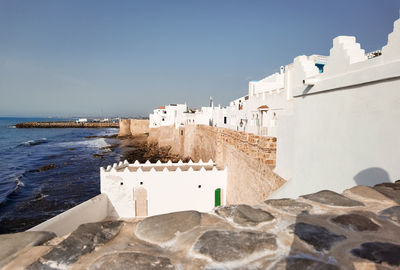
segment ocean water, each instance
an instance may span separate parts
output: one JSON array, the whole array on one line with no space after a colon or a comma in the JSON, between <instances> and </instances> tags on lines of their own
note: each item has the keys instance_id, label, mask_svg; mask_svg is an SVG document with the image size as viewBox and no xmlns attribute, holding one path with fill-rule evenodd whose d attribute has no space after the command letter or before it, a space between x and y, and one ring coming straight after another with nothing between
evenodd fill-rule
<instances>
[{"instance_id":1,"label":"ocean water","mask_svg":"<svg viewBox=\"0 0 400 270\"><path fill-rule=\"evenodd\" d=\"M29 118L0 118L0 234L26 230L100 193L100 177L99 168L119 161L120 155L118 148L113 151L102 148L117 142L115 139L97 137L93 138L85 138L89 136L98 136L111 135L117 133L118 129L83 129L78 128L58 129L18 129L14 127L15 123L33 121L49 121L49 119ZM51 164L54 168L39 172L39 168ZM103 158L94 157L93 154L103 154ZM50 119L52 122L58 119Z\"/></svg>"}]
</instances>

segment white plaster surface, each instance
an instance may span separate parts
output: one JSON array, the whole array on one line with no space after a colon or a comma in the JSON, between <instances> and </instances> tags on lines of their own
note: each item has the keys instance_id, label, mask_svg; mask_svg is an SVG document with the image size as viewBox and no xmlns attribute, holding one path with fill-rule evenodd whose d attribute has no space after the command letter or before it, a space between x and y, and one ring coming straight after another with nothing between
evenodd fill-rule
<instances>
[{"instance_id":1,"label":"white plaster surface","mask_svg":"<svg viewBox=\"0 0 400 270\"><path fill-rule=\"evenodd\" d=\"M136 216L134 194L137 189L146 189L147 193L147 211L149 216L171 212L187 210L208 211L212 210L215 206L215 190L221 187L221 205L225 204L225 199L224 195L226 188L227 173L226 170L217 170L214 163L200 163L187 164L179 163L137 164L131 164L125 168L119 167L108 170L101 169L101 193L106 194L109 198L119 217L128 218Z\"/></svg>"}]
</instances>

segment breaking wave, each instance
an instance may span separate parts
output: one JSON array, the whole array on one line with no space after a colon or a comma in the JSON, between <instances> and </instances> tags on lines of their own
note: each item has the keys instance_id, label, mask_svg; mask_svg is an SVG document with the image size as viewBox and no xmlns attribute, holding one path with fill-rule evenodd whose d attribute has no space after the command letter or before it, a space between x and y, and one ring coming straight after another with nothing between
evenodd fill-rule
<instances>
[{"instance_id":1,"label":"breaking wave","mask_svg":"<svg viewBox=\"0 0 400 270\"><path fill-rule=\"evenodd\" d=\"M86 141L68 142L60 143L61 146L67 147L80 146L94 148L98 148L110 146L110 144L108 144L104 138L96 138L98 139L84 140Z\"/></svg>"},{"instance_id":2,"label":"breaking wave","mask_svg":"<svg viewBox=\"0 0 400 270\"><path fill-rule=\"evenodd\" d=\"M47 139L45 138L40 138L42 139L32 140L31 140L21 143L21 145L26 146L32 146L40 144L47 143Z\"/></svg>"},{"instance_id":3,"label":"breaking wave","mask_svg":"<svg viewBox=\"0 0 400 270\"><path fill-rule=\"evenodd\" d=\"M20 176L15 176L11 177L5 181L4 182L0 182L0 204L7 200L8 197L19 189L19 188L24 186L24 183L21 181L22 175L18 175Z\"/></svg>"}]
</instances>

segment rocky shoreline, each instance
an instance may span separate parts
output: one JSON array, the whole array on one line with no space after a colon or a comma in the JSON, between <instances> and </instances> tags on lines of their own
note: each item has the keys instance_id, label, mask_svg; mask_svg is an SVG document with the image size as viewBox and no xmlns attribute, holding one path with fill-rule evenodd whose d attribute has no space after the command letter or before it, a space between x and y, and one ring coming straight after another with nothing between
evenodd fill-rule
<instances>
[{"instance_id":1,"label":"rocky shoreline","mask_svg":"<svg viewBox=\"0 0 400 270\"><path fill-rule=\"evenodd\" d=\"M76 123L77 122L26 122L24 123L18 123L14 126L17 128L119 128L119 123L103 122Z\"/></svg>"},{"instance_id":2,"label":"rocky shoreline","mask_svg":"<svg viewBox=\"0 0 400 270\"><path fill-rule=\"evenodd\" d=\"M101 222L84 224L69 235L58 237L48 232L28 232L4 235L0 235L0 267L7 269L25 268L30 269L218 269L269 269L286 270L325 269L329 270L344 269L378 269L383 270L400 269L400 181L394 183L382 183L373 187L357 186L347 190L340 194L326 190L292 199L267 200L257 205L231 205L217 208L210 213L202 213L195 211L176 212L142 219L116 220L106 220Z\"/></svg>"}]
</instances>

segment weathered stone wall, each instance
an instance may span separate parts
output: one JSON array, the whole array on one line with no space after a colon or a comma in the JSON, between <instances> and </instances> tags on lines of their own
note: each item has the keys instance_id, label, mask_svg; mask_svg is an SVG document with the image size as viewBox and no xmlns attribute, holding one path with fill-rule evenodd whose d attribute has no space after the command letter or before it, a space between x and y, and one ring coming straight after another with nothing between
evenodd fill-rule
<instances>
[{"instance_id":1,"label":"weathered stone wall","mask_svg":"<svg viewBox=\"0 0 400 270\"><path fill-rule=\"evenodd\" d=\"M120 130L118 135L121 136L125 136L142 134L150 132L149 131L149 120L145 119L121 119L119 125Z\"/></svg>"},{"instance_id":2,"label":"weathered stone wall","mask_svg":"<svg viewBox=\"0 0 400 270\"><path fill-rule=\"evenodd\" d=\"M227 204L242 203L252 204L258 203L264 199L275 190L284 184L285 180L274 174L272 170L275 166L276 152L276 138L270 137L259 136L247 133L234 131L223 128L218 128L202 125L196 125L177 129L173 126L168 127L154 128L150 130L149 138L149 142L158 142L160 146L171 146L171 151L183 157L189 157L195 161L202 159L203 161L214 160L219 168L228 167L228 179Z\"/></svg>"},{"instance_id":3,"label":"weathered stone wall","mask_svg":"<svg viewBox=\"0 0 400 270\"><path fill-rule=\"evenodd\" d=\"M139 134L148 133L149 131L149 120L145 119L130 119L130 129L131 135L135 135Z\"/></svg>"},{"instance_id":4,"label":"weathered stone wall","mask_svg":"<svg viewBox=\"0 0 400 270\"><path fill-rule=\"evenodd\" d=\"M130 119L120 119L119 124L119 131L118 136L126 136L130 135Z\"/></svg>"}]
</instances>

